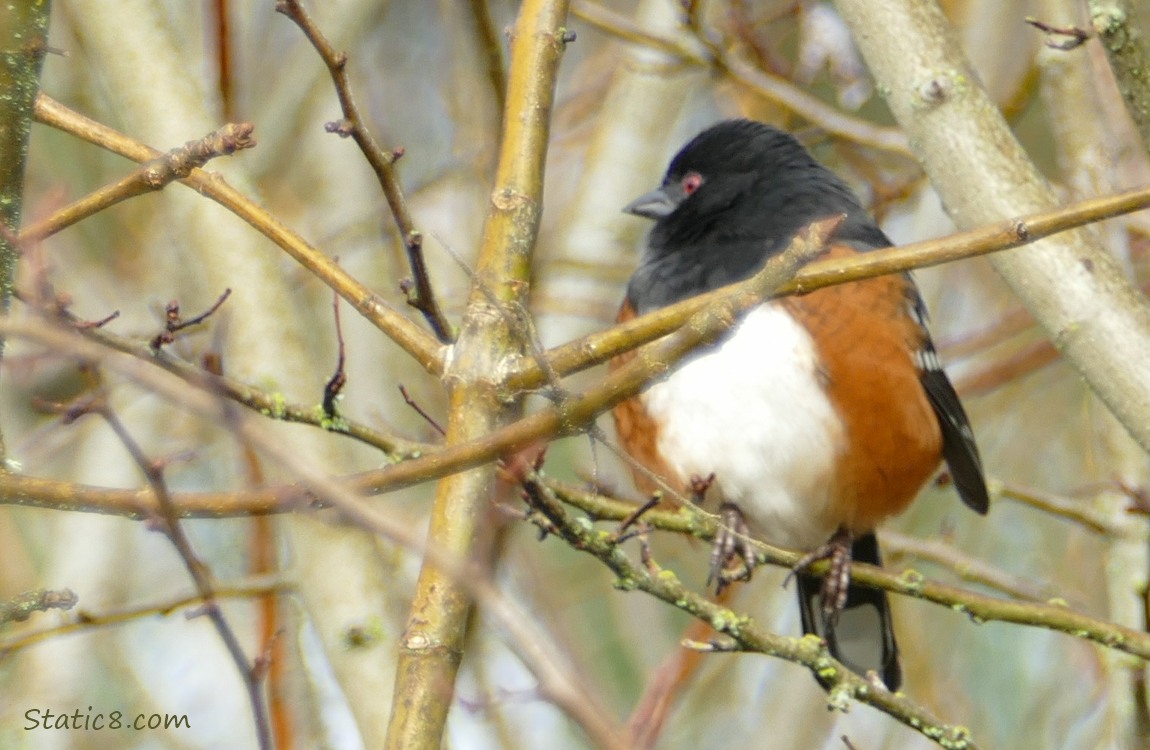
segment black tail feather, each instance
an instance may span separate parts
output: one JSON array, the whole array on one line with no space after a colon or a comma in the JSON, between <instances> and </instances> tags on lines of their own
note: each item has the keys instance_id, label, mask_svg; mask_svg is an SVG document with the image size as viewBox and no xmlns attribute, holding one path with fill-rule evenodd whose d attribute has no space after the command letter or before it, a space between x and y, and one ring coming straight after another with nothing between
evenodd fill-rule
<instances>
[{"instance_id":1,"label":"black tail feather","mask_svg":"<svg viewBox=\"0 0 1150 750\"><path fill-rule=\"evenodd\" d=\"M897 691L901 684L901 673L887 592L850 583L846 604L835 625L830 627L823 614L821 598L822 582L820 578L800 572L797 576L797 587L804 634L816 634L827 642L830 653L853 671L862 674L874 670L890 691ZM852 544L852 560L881 567L881 558L876 537L873 533L857 537Z\"/></svg>"}]
</instances>

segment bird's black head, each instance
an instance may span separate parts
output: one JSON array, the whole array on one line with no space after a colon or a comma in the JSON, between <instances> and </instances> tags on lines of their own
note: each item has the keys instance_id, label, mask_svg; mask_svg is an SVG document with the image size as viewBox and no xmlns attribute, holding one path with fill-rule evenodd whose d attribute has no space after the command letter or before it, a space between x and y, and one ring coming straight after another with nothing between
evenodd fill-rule
<instances>
[{"instance_id":1,"label":"bird's black head","mask_svg":"<svg viewBox=\"0 0 1150 750\"><path fill-rule=\"evenodd\" d=\"M847 217L834 238L867 248L890 245L848 186L830 170L820 164L792 135L762 123L746 120L731 120L718 123L695 137L674 157L660 187L629 204L624 211L656 220L641 264L628 291L628 298L641 313L751 276L772 255L781 251L799 229L818 219L846 213Z\"/></svg>"}]
</instances>

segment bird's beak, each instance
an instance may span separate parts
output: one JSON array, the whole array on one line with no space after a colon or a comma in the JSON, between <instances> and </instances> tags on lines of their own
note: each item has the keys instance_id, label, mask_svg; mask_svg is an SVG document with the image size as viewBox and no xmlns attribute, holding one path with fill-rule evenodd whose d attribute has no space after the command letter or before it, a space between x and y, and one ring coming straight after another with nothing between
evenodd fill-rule
<instances>
[{"instance_id":1,"label":"bird's beak","mask_svg":"<svg viewBox=\"0 0 1150 750\"><path fill-rule=\"evenodd\" d=\"M669 193L665 186L642 195L623 208L624 212L638 216L656 220L663 218L673 212L678 206L681 201Z\"/></svg>"}]
</instances>

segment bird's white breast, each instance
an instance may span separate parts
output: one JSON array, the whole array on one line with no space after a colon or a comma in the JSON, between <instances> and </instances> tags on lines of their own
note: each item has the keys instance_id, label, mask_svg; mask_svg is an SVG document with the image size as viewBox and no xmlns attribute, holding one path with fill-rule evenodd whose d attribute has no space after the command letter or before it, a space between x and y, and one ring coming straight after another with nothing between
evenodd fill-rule
<instances>
[{"instance_id":1,"label":"bird's white breast","mask_svg":"<svg viewBox=\"0 0 1150 750\"><path fill-rule=\"evenodd\" d=\"M680 482L714 473L716 486L724 499L739 504L755 535L776 545L810 549L825 542L836 529L828 514L832 471L843 440L843 426L819 382L817 351L808 333L779 304L768 304L751 311L722 346L687 363L641 395L646 410L659 425L658 450Z\"/></svg>"}]
</instances>

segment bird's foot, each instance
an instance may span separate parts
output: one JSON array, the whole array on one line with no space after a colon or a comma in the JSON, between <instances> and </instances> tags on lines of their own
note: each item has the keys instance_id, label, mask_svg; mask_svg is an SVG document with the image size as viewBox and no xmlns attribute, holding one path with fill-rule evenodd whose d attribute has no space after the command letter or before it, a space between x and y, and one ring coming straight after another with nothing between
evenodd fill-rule
<instances>
[{"instance_id":1,"label":"bird's foot","mask_svg":"<svg viewBox=\"0 0 1150 750\"><path fill-rule=\"evenodd\" d=\"M716 594L722 592L731 582L749 580L756 563L756 557L744 516L738 506L733 503L725 502L721 506L719 512L720 519L711 554L711 567L707 582L708 587L715 582Z\"/></svg>"},{"instance_id":2,"label":"bird's foot","mask_svg":"<svg viewBox=\"0 0 1150 750\"><path fill-rule=\"evenodd\" d=\"M804 555L794 566L784 585L785 586L794 575L807 572L814 563L825 559L829 561L829 568L823 579L821 590L821 602L822 612L826 622L833 627L846 604L850 581L853 535L850 531L840 528L827 542Z\"/></svg>"}]
</instances>

